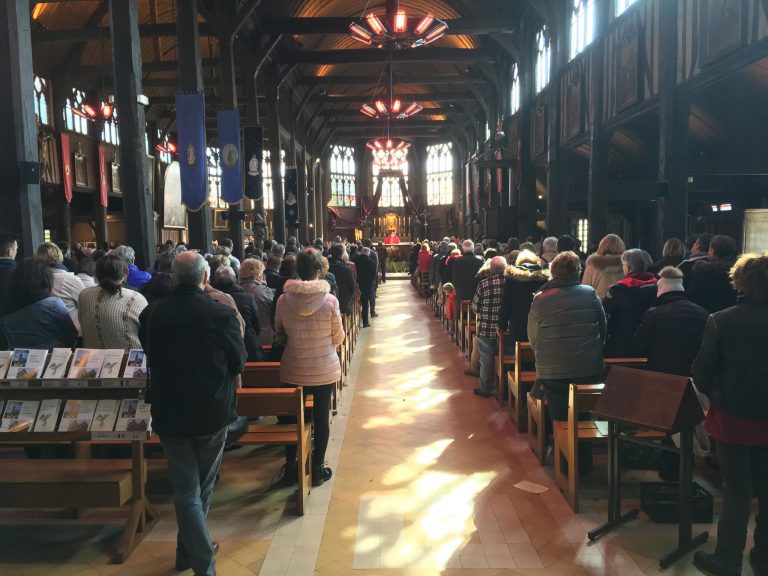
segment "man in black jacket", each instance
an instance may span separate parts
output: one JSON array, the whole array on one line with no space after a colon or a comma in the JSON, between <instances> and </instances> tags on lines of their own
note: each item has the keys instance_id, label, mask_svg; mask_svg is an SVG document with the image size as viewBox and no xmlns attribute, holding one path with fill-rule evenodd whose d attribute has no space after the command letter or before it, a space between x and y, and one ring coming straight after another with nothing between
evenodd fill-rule
<instances>
[{"instance_id":1,"label":"man in black jacket","mask_svg":"<svg viewBox=\"0 0 768 576\"><path fill-rule=\"evenodd\" d=\"M0 313L1 315L6 304L5 299L6 286L16 263L15 262L18 246L16 238L10 233L0 233Z\"/></svg>"},{"instance_id":2,"label":"man in black jacket","mask_svg":"<svg viewBox=\"0 0 768 576\"><path fill-rule=\"evenodd\" d=\"M354 275L343 259L345 249L343 244L338 243L333 245L329 251L329 271L335 276L339 294L339 306L342 314L351 315L356 285Z\"/></svg>"},{"instance_id":3,"label":"man in black jacket","mask_svg":"<svg viewBox=\"0 0 768 576\"><path fill-rule=\"evenodd\" d=\"M466 240L462 243L463 255L459 258L452 259L448 265L447 279L442 280L452 282L457 292L457 298L459 302L463 300L471 300L474 296L475 292L480 280L477 276L477 272L483 266L483 259L474 254L474 243L470 240Z\"/></svg>"},{"instance_id":4,"label":"man in black jacket","mask_svg":"<svg viewBox=\"0 0 768 576\"><path fill-rule=\"evenodd\" d=\"M365 246L354 260L357 268L357 279L361 295L362 313L362 319L363 327L369 327L369 308L373 292L373 287L376 280L376 265L370 257L370 249Z\"/></svg>"},{"instance_id":5,"label":"man in black jacket","mask_svg":"<svg viewBox=\"0 0 768 576\"><path fill-rule=\"evenodd\" d=\"M371 239L364 239L362 242L364 247L369 248L369 257L374 263L374 277L371 294L370 303L370 317L377 317L376 308L376 299L378 283L379 258L377 253L373 248Z\"/></svg>"},{"instance_id":6,"label":"man in black jacket","mask_svg":"<svg viewBox=\"0 0 768 576\"><path fill-rule=\"evenodd\" d=\"M175 491L175 503L178 531L176 570L192 569L198 576L212 576L216 573L214 556L218 547L211 541L205 520L211 501L213 488L221 459L228 425L236 419L236 397L234 376L242 372L246 358L246 352L235 311L209 298L202 289L208 281L205 260L196 252L183 252L173 262L173 274L176 286L170 295L154 303L143 311L140 317L140 340L147 355L152 381L151 409L154 429L159 435L165 451L170 479Z\"/></svg>"}]
</instances>

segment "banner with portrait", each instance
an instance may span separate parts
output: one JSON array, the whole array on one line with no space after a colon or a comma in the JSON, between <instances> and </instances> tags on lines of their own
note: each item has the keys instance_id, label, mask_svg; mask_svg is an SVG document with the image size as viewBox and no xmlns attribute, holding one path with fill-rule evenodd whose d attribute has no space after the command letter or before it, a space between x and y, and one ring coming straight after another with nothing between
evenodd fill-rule
<instances>
[{"instance_id":1,"label":"banner with portrait","mask_svg":"<svg viewBox=\"0 0 768 576\"><path fill-rule=\"evenodd\" d=\"M67 203L71 203L73 194L72 163L72 158L70 144L70 139L68 134L62 133L60 137L61 139L61 147L62 169L64 193Z\"/></svg>"},{"instance_id":2,"label":"banner with portrait","mask_svg":"<svg viewBox=\"0 0 768 576\"><path fill-rule=\"evenodd\" d=\"M239 203L242 199L242 181L240 147L240 118L238 110L218 110L217 115L218 138L220 154L221 180L221 199L228 203Z\"/></svg>"},{"instance_id":3,"label":"banner with portrait","mask_svg":"<svg viewBox=\"0 0 768 576\"><path fill-rule=\"evenodd\" d=\"M187 94L177 94L175 99L176 109L178 148L182 201L191 211L197 211L207 204L208 198L206 164L205 109L204 97L202 93L191 93Z\"/></svg>"},{"instance_id":4,"label":"banner with portrait","mask_svg":"<svg viewBox=\"0 0 768 576\"><path fill-rule=\"evenodd\" d=\"M296 167L286 167L285 172L285 179L284 202L286 226L288 229L297 227L299 219L298 204L298 171Z\"/></svg>"},{"instance_id":5,"label":"banner with portrait","mask_svg":"<svg viewBox=\"0 0 768 576\"><path fill-rule=\"evenodd\" d=\"M263 200L263 186L262 169L263 147L263 127L253 125L243 127L243 137L245 172L245 196L250 199L258 201Z\"/></svg>"}]
</instances>

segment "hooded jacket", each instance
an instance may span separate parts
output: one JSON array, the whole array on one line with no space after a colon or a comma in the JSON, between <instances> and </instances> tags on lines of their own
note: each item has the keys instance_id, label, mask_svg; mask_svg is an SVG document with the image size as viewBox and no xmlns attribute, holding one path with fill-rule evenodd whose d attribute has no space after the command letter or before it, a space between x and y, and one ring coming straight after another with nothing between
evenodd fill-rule
<instances>
[{"instance_id":1,"label":"hooded jacket","mask_svg":"<svg viewBox=\"0 0 768 576\"><path fill-rule=\"evenodd\" d=\"M633 343L633 336L641 322L645 313L654 303L657 293L657 278L652 274L645 272L641 273L632 273L610 287L607 295L603 300L603 305L607 318L607 336L605 350L605 357L630 357L637 356Z\"/></svg>"},{"instance_id":2,"label":"hooded jacket","mask_svg":"<svg viewBox=\"0 0 768 576\"><path fill-rule=\"evenodd\" d=\"M607 295L610 286L622 279L624 275L621 259L621 255L609 254L602 255L596 253L587 257L582 283L593 287L601 300Z\"/></svg>"},{"instance_id":3,"label":"hooded jacket","mask_svg":"<svg viewBox=\"0 0 768 576\"><path fill-rule=\"evenodd\" d=\"M537 377L541 379L558 379L588 377L604 373L603 354L603 344L606 332L606 322L604 310L596 293L591 287L579 284L578 280L551 280L534 296L528 319L528 336L535 355Z\"/></svg>"},{"instance_id":4,"label":"hooded jacket","mask_svg":"<svg viewBox=\"0 0 768 576\"><path fill-rule=\"evenodd\" d=\"M324 280L304 281L290 279L285 285L283 294L278 300L275 318L275 335L286 334L286 343L280 366L280 377L282 382L295 385L312 386L332 384L341 378L341 368L336 349L345 339L339 308L338 300L329 293L330 289L328 283Z\"/></svg>"},{"instance_id":5,"label":"hooded jacket","mask_svg":"<svg viewBox=\"0 0 768 576\"><path fill-rule=\"evenodd\" d=\"M499 327L502 330L510 330L510 340L518 342L528 342L527 328L528 322L528 315L534 295L550 278L548 271L535 264L526 262L518 266L508 266L505 272L506 281L504 288Z\"/></svg>"}]
</instances>

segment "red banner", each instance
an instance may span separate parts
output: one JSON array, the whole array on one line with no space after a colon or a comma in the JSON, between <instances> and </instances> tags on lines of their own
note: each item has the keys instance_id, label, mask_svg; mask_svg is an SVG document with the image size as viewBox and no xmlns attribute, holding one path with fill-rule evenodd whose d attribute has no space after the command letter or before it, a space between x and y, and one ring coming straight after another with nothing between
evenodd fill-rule
<instances>
[{"instance_id":1,"label":"red banner","mask_svg":"<svg viewBox=\"0 0 768 576\"><path fill-rule=\"evenodd\" d=\"M68 134L62 133L60 137L61 141L62 171L64 190L65 198L68 203L71 203L73 193L72 172L72 158L70 148L70 140Z\"/></svg>"},{"instance_id":2,"label":"red banner","mask_svg":"<svg viewBox=\"0 0 768 576\"><path fill-rule=\"evenodd\" d=\"M98 149L99 173L99 186L100 202L102 206L106 208L108 205L108 190L109 188L106 168L105 149L103 144L99 144Z\"/></svg>"}]
</instances>

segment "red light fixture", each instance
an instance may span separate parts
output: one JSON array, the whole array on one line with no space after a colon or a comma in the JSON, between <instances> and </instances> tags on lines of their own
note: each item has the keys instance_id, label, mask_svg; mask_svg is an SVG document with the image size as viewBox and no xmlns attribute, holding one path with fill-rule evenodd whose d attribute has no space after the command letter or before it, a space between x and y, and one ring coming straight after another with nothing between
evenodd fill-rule
<instances>
[{"instance_id":1,"label":"red light fixture","mask_svg":"<svg viewBox=\"0 0 768 576\"><path fill-rule=\"evenodd\" d=\"M168 141L165 145L163 143L159 143L155 146L155 150L156 150L162 153L171 154L177 154L177 146L172 142Z\"/></svg>"},{"instance_id":2,"label":"red light fixture","mask_svg":"<svg viewBox=\"0 0 768 576\"><path fill-rule=\"evenodd\" d=\"M380 119L403 119L414 115L421 111L423 107L414 101L406 104L399 98L394 98L388 104L379 97L371 104L364 104L360 109L361 113L371 118Z\"/></svg>"},{"instance_id":3,"label":"red light fixture","mask_svg":"<svg viewBox=\"0 0 768 576\"><path fill-rule=\"evenodd\" d=\"M362 106L360 111L367 116L372 117L370 118L375 118L378 116L377 112L374 108L367 104L366 104Z\"/></svg>"},{"instance_id":4,"label":"red light fixture","mask_svg":"<svg viewBox=\"0 0 768 576\"><path fill-rule=\"evenodd\" d=\"M387 107L383 101L379 99L378 99L374 101L374 106L379 113L380 114L388 114L388 110Z\"/></svg>"},{"instance_id":5,"label":"red light fixture","mask_svg":"<svg viewBox=\"0 0 768 576\"><path fill-rule=\"evenodd\" d=\"M400 49L423 46L433 42L443 36L448 28L448 24L429 13L420 18L411 18L406 11L398 6L396 11L387 13L385 17L381 17L371 12L348 26L352 38L367 45L372 45L378 48L389 47Z\"/></svg>"},{"instance_id":6,"label":"red light fixture","mask_svg":"<svg viewBox=\"0 0 768 576\"><path fill-rule=\"evenodd\" d=\"M101 108L102 116L106 119L107 119L111 118L113 113L114 109L112 105L108 103L104 103Z\"/></svg>"}]
</instances>

